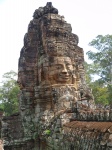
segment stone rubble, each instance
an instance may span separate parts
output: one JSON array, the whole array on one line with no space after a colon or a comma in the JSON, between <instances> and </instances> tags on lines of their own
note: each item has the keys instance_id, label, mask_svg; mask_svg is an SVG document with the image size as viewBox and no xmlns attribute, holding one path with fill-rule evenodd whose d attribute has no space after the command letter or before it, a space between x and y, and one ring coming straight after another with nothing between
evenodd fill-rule
<instances>
[{"instance_id":1,"label":"stone rubble","mask_svg":"<svg viewBox=\"0 0 112 150\"><path fill-rule=\"evenodd\" d=\"M28 26L28 30L24 37L24 45L22 49L21 49L18 67L18 83L20 87L19 104L19 113L13 115L8 117L3 117L2 122L2 139L4 139L4 149L7 150L80 150L112 150L112 109L98 108L96 107L91 89L87 85L85 79L84 58L84 54L83 49L78 46L79 39L77 35L72 33L72 29L71 25L64 20L64 17L59 15L57 9L53 7L51 2L48 2L46 6L35 10L33 17Z\"/></svg>"}]
</instances>

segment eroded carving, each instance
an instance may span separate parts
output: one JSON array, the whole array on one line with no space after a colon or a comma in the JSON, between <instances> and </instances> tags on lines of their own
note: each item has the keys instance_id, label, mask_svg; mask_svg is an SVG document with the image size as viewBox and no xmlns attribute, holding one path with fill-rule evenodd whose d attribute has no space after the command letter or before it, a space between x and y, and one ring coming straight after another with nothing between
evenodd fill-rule
<instances>
[{"instance_id":1,"label":"eroded carving","mask_svg":"<svg viewBox=\"0 0 112 150\"><path fill-rule=\"evenodd\" d=\"M3 119L3 136L5 140L5 150L15 150L19 148L21 150L29 150L39 149L44 150L48 148L56 150L58 149L62 150L69 149L89 149L93 150L98 149L109 149L109 147L112 147L112 110L100 107L101 108L96 108L94 102L94 98L91 89L87 85L85 80L84 59L84 54L83 49L78 46L79 39L77 35L72 33L72 29L70 24L65 21L63 16L58 15L58 10L52 6L52 2L48 2L45 7L40 7L34 12L33 17L28 26L28 31L25 35L24 40L24 45L21 51L19 60L18 77L18 83L20 87L19 101L20 115L15 115L11 117ZM21 134L18 129L21 129ZM9 128L11 129L9 133ZM18 133L16 137L16 133Z\"/></svg>"}]
</instances>

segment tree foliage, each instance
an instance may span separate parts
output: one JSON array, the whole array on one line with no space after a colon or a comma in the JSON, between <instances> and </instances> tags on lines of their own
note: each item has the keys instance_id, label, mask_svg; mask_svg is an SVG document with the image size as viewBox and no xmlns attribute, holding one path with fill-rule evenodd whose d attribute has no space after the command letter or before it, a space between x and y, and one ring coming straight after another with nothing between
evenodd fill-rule
<instances>
[{"instance_id":1,"label":"tree foliage","mask_svg":"<svg viewBox=\"0 0 112 150\"><path fill-rule=\"evenodd\" d=\"M92 76L94 69L93 71L93 67L92 64L88 64L85 60L84 65L86 73L85 76L86 74L85 79L86 77L86 83L89 84L92 82Z\"/></svg>"},{"instance_id":2,"label":"tree foliage","mask_svg":"<svg viewBox=\"0 0 112 150\"><path fill-rule=\"evenodd\" d=\"M99 76L100 78L96 80L96 81L92 83L93 85L94 86L90 85L94 88L93 89L95 96L97 102L106 103L104 104L111 103L112 103L112 35L108 35L102 36L103 35L99 35L88 44L96 49L95 52L91 51L88 51L87 54L89 59L93 61L93 62L94 63L90 64L92 72L91 70L90 72L91 74L95 74Z\"/></svg>"},{"instance_id":3,"label":"tree foliage","mask_svg":"<svg viewBox=\"0 0 112 150\"><path fill-rule=\"evenodd\" d=\"M95 70L92 64L87 64L89 63L85 62L86 77L86 82L92 90L92 94L93 93L96 104L100 104L107 105L109 104L109 97L108 99L109 95L107 86L103 86L105 85L101 83L103 82L99 79L94 81L92 77L93 73L94 75L94 70Z\"/></svg>"},{"instance_id":4,"label":"tree foliage","mask_svg":"<svg viewBox=\"0 0 112 150\"><path fill-rule=\"evenodd\" d=\"M16 81L17 74L13 71L12 71L5 73L3 76L3 81L1 82L0 91L0 109L4 111L5 115L10 115L18 111L18 98L19 88Z\"/></svg>"},{"instance_id":5,"label":"tree foliage","mask_svg":"<svg viewBox=\"0 0 112 150\"><path fill-rule=\"evenodd\" d=\"M107 105L109 104L108 93L108 88L104 86L101 85L99 81L100 80L97 80L93 82L92 81L91 85L90 85L93 90L92 89L94 97L96 104L100 104Z\"/></svg>"},{"instance_id":6,"label":"tree foliage","mask_svg":"<svg viewBox=\"0 0 112 150\"><path fill-rule=\"evenodd\" d=\"M87 54L90 60L91 59L93 61L95 68L96 68L94 73L95 73L100 76L101 79L103 83L107 84L105 85L110 84L108 85L112 84L112 35L107 35L105 36L99 35L95 38L97 39L91 40L93 41L89 43L89 45L94 47L94 49L95 47L97 51L96 52L90 51L87 52Z\"/></svg>"}]
</instances>

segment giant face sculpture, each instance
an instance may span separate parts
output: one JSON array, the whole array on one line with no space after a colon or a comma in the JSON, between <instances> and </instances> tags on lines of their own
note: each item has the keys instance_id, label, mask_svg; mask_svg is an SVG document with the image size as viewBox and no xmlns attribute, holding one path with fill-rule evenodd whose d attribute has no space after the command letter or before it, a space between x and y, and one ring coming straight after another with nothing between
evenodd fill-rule
<instances>
[{"instance_id":1,"label":"giant face sculpture","mask_svg":"<svg viewBox=\"0 0 112 150\"><path fill-rule=\"evenodd\" d=\"M71 81L73 72L73 68L71 60L69 57L57 57L56 59L55 57L55 62L53 67L57 68L56 69L53 76L54 80L58 83L67 83Z\"/></svg>"},{"instance_id":2,"label":"giant face sculpture","mask_svg":"<svg viewBox=\"0 0 112 150\"><path fill-rule=\"evenodd\" d=\"M53 102L54 102L56 108L58 107L61 111L62 107L64 110L64 107L69 108L71 107L71 104L74 104L78 98L79 96L77 92L76 93L75 78L76 78L73 63L70 57L64 56L66 57L60 56L50 56L48 57L41 57L41 58L38 63L39 67L39 72L38 70L40 80L37 93L38 97L38 102L40 101L41 102L46 101L46 105L48 102L50 107L52 101Z\"/></svg>"},{"instance_id":3,"label":"giant face sculpture","mask_svg":"<svg viewBox=\"0 0 112 150\"><path fill-rule=\"evenodd\" d=\"M73 76L73 72L74 70L71 59L69 58L71 57L65 57L59 56L61 57L51 57L46 60L48 61L45 61L40 65L44 66L41 68L43 68L41 72L41 73L42 79L41 77L42 82L46 80L48 82L53 85L54 84L72 84Z\"/></svg>"}]
</instances>

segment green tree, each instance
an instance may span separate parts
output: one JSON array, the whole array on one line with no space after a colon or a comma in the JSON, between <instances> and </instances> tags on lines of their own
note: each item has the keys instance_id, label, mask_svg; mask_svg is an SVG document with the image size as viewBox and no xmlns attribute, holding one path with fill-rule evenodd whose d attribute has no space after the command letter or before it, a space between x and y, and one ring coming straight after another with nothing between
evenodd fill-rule
<instances>
[{"instance_id":1,"label":"green tree","mask_svg":"<svg viewBox=\"0 0 112 150\"><path fill-rule=\"evenodd\" d=\"M104 92L106 96L106 100L108 98L109 103L112 103L112 89L111 91L112 87L112 35L108 35L102 36L103 35L99 35L89 43L89 45L94 47L96 50L95 52L91 51L88 51L87 54L89 59L93 61L92 65L93 71L92 73L98 75L100 78L97 80L99 85L100 85L99 88L103 88L102 91L104 90L106 92ZM100 90L99 92L101 92ZM107 95L108 93L108 97Z\"/></svg>"},{"instance_id":2,"label":"green tree","mask_svg":"<svg viewBox=\"0 0 112 150\"><path fill-rule=\"evenodd\" d=\"M95 80L97 81L91 82L90 87L92 88L93 96L94 94L95 103L98 104L108 105L109 104L108 95L108 88L104 86L101 84L100 84L99 80Z\"/></svg>"},{"instance_id":3,"label":"green tree","mask_svg":"<svg viewBox=\"0 0 112 150\"><path fill-rule=\"evenodd\" d=\"M84 65L86 73L85 75L86 81L87 84L90 85L92 81L93 68L92 64L88 64L87 62L84 62Z\"/></svg>"},{"instance_id":4,"label":"green tree","mask_svg":"<svg viewBox=\"0 0 112 150\"><path fill-rule=\"evenodd\" d=\"M16 81L17 73L13 72L15 71L11 71L6 73L3 75L3 81L1 82L0 91L0 110L1 108L4 112L6 116L10 115L16 112L18 112L18 100L19 88Z\"/></svg>"},{"instance_id":5,"label":"green tree","mask_svg":"<svg viewBox=\"0 0 112 150\"><path fill-rule=\"evenodd\" d=\"M86 78L86 82L92 90L93 96L94 94L95 103L98 104L108 105L109 104L108 97L108 91L107 87L104 86L100 80L96 80L94 81L92 76L94 73L95 69L93 65L94 64L89 64L86 62L85 63Z\"/></svg>"},{"instance_id":6,"label":"green tree","mask_svg":"<svg viewBox=\"0 0 112 150\"><path fill-rule=\"evenodd\" d=\"M96 68L94 73L95 73L100 76L101 79L103 83L105 83L107 85L112 85L112 35L107 35L105 36L99 35L95 38L97 39L91 40L93 41L89 43L89 45L94 47L97 51L96 52L90 51L87 52L88 57L93 61L95 68Z\"/></svg>"}]
</instances>

